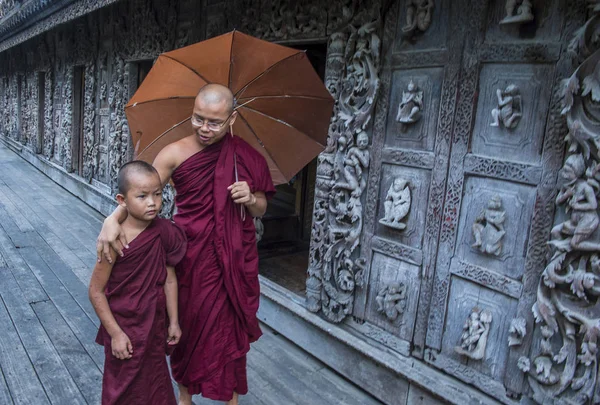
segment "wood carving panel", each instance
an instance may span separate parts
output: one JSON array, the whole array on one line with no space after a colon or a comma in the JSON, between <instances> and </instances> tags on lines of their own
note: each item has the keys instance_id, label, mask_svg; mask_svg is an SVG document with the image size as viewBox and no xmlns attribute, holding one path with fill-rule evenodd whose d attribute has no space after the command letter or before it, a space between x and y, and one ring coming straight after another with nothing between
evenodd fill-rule
<instances>
[{"instance_id":1,"label":"wood carving panel","mask_svg":"<svg viewBox=\"0 0 600 405\"><path fill-rule=\"evenodd\" d=\"M366 319L371 323L405 340L410 341L413 333L420 283L420 267L376 252L373 256L371 266L371 276L368 295Z\"/></svg>"},{"instance_id":2,"label":"wood carving panel","mask_svg":"<svg viewBox=\"0 0 600 405\"><path fill-rule=\"evenodd\" d=\"M379 199L377 215L378 219L386 217L386 201L390 201L388 197L390 189L396 179L401 179L405 181L410 193L410 208L406 216L402 218L402 222L406 226L402 229L395 228L386 225L379 220L376 224L376 234L384 238L397 241L405 245L419 249L422 247L429 188L431 173L427 170L384 164L382 167L382 172L380 190L381 195Z\"/></svg>"},{"instance_id":3,"label":"wood carving panel","mask_svg":"<svg viewBox=\"0 0 600 405\"><path fill-rule=\"evenodd\" d=\"M523 185L498 180L486 179L475 177L468 177L465 182L464 196L462 201L461 214L455 255L468 262L482 267L490 269L518 280L523 273L526 244L529 231L529 225L535 200L535 188Z\"/></svg>"},{"instance_id":4,"label":"wood carving panel","mask_svg":"<svg viewBox=\"0 0 600 405\"><path fill-rule=\"evenodd\" d=\"M541 149L548 106L550 97L550 87L546 86L543 78L552 77L553 71L552 66L536 65L538 66L526 65L484 64L480 74L479 95L477 111L473 133L472 150L474 154L493 157L532 164L540 161L541 155Z\"/></svg>"},{"instance_id":5,"label":"wood carving panel","mask_svg":"<svg viewBox=\"0 0 600 405\"><path fill-rule=\"evenodd\" d=\"M398 70L393 73L390 101L390 107L388 113L385 147L389 147L432 151L434 147L444 73L442 68L429 68L431 69Z\"/></svg>"},{"instance_id":6,"label":"wood carving panel","mask_svg":"<svg viewBox=\"0 0 600 405\"><path fill-rule=\"evenodd\" d=\"M399 15L396 34L396 39L393 52L420 51L428 49L438 49L446 47L448 26L449 25L450 7L451 0L400 0Z\"/></svg>"},{"instance_id":7,"label":"wood carving panel","mask_svg":"<svg viewBox=\"0 0 600 405\"><path fill-rule=\"evenodd\" d=\"M450 308L446 319L442 347L442 352L444 356L466 365L475 370L494 379L499 379L503 377L509 348L507 344L509 332L508 326L513 318L517 307L517 301L504 295L463 279L453 276L451 280L451 284L448 309ZM475 354L471 355L461 354L456 348L462 344L468 348L470 342L474 353L478 348L481 352L482 358L477 360Z\"/></svg>"},{"instance_id":8,"label":"wood carving panel","mask_svg":"<svg viewBox=\"0 0 600 405\"><path fill-rule=\"evenodd\" d=\"M526 42L535 40L535 42L548 41L555 41L560 39L560 29L556 29L562 25L561 12L558 1L536 0L501 0L490 2L486 38L486 42Z\"/></svg>"}]
</instances>

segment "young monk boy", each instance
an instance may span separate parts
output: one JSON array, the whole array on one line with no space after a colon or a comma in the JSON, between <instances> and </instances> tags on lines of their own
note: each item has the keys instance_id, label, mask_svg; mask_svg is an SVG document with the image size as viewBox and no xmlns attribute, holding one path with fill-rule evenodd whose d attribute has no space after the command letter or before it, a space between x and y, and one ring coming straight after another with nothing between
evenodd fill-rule
<instances>
[{"instance_id":1,"label":"young monk boy","mask_svg":"<svg viewBox=\"0 0 600 405\"><path fill-rule=\"evenodd\" d=\"M105 360L102 393L102 405L153 405L175 405L176 401L169 373L165 354L168 347L177 344L181 335L178 319L177 296L177 283L174 267L184 256L186 249L186 241L184 231L172 222L156 217L161 207L161 182L158 174L152 166L142 161L133 161L122 166L118 175L118 193L116 198L120 206L126 209L128 215L122 226L129 242L129 247L121 258L111 251L113 265L106 260L95 265L89 287L89 298L102 324L95 341L105 347Z\"/></svg>"}]
</instances>

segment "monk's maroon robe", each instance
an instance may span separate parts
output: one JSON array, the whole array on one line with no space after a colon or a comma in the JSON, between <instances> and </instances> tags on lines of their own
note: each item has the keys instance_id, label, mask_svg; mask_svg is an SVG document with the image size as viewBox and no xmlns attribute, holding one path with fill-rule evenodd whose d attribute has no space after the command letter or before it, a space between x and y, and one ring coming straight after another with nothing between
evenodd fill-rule
<instances>
[{"instance_id":1,"label":"monk's maroon robe","mask_svg":"<svg viewBox=\"0 0 600 405\"><path fill-rule=\"evenodd\" d=\"M166 265L175 266L184 256L186 248L185 233L180 227L167 220L157 218L129 244L129 249L124 250L124 256L117 258L106 286L105 293L111 310L119 326L129 338L133 347L132 359L120 360L112 355L111 344L111 337L102 325L95 341L105 347L105 361L102 394L102 405L120 404L125 405L167 405L176 403L166 360L168 316L166 310L166 300L164 289L167 274Z\"/></svg>"},{"instance_id":2,"label":"monk's maroon robe","mask_svg":"<svg viewBox=\"0 0 600 405\"><path fill-rule=\"evenodd\" d=\"M243 221L239 205L234 203L227 187L235 182L234 157L235 152L239 181L247 181L252 192L263 191L269 199L275 191L265 159L243 140L228 134L219 142L206 148L187 159L173 172L172 179L177 193L175 222L184 228L188 239L188 251L178 266L180 322L183 336L171 357L171 364L174 378L191 392L215 400L228 401L234 393L247 394L245 357L250 343L258 339L261 333L256 315L259 303L258 258L253 219L247 211Z\"/></svg>"}]
</instances>

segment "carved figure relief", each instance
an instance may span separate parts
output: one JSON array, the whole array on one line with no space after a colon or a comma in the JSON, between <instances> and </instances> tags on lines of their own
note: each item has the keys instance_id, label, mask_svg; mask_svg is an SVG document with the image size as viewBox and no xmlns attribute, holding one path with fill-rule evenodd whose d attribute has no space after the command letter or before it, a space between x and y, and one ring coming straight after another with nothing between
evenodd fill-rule
<instances>
[{"instance_id":1,"label":"carved figure relief","mask_svg":"<svg viewBox=\"0 0 600 405\"><path fill-rule=\"evenodd\" d=\"M432 14L434 7L434 0L406 0L406 7L405 11L406 15L406 25L402 27L402 32L404 36L412 36L419 32L425 32L430 26L432 19Z\"/></svg>"},{"instance_id":2,"label":"carved figure relief","mask_svg":"<svg viewBox=\"0 0 600 405\"><path fill-rule=\"evenodd\" d=\"M509 346L517 346L521 345L526 334L526 320L523 318L514 318L511 322L509 329L509 333L508 342Z\"/></svg>"},{"instance_id":3,"label":"carved figure relief","mask_svg":"<svg viewBox=\"0 0 600 405\"><path fill-rule=\"evenodd\" d=\"M573 249L600 250L600 243L586 241L598 227L599 221L597 210L598 205L597 198L600 187L599 165L587 168L583 155L580 153L569 155L559 173L563 183L556 199L557 205L567 205L566 211L572 215L567 220L555 226L551 233L552 239L550 243L556 248L563 251L569 251Z\"/></svg>"},{"instance_id":4,"label":"carved figure relief","mask_svg":"<svg viewBox=\"0 0 600 405\"><path fill-rule=\"evenodd\" d=\"M376 298L377 306L377 311L385 315L389 321L394 321L403 314L406 307L406 301L407 295L406 286L402 283L395 282L384 286L379 292Z\"/></svg>"},{"instance_id":5,"label":"carved figure relief","mask_svg":"<svg viewBox=\"0 0 600 405\"><path fill-rule=\"evenodd\" d=\"M492 320L492 314L487 310L481 310L477 308L473 308L463 327L463 331L460 340L459 345L455 347L455 351L459 354L463 355L475 360L481 360L484 356L491 324Z\"/></svg>"},{"instance_id":6,"label":"carved figure relief","mask_svg":"<svg viewBox=\"0 0 600 405\"><path fill-rule=\"evenodd\" d=\"M483 209L476 219L472 226L472 230L475 241L472 246L479 249L481 253L498 256L502 253L503 239L505 235L504 223L505 219L505 211L503 210L501 198L496 194L489 201L487 207Z\"/></svg>"},{"instance_id":7,"label":"carved figure relief","mask_svg":"<svg viewBox=\"0 0 600 405\"><path fill-rule=\"evenodd\" d=\"M352 197L360 196L366 187L366 179L363 175L364 169L368 168L369 162L369 154L368 145L369 139L367 134L365 131L361 131L356 138L356 146L352 146L347 152L343 161L344 176L345 181L340 181L334 185L334 188L345 189L350 192ZM339 179L339 173L337 175Z\"/></svg>"},{"instance_id":8,"label":"carved figure relief","mask_svg":"<svg viewBox=\"0 0 600 405\"><path fill-rule=\"evenodd\" d=\"M307 308L314 312L321 311L330 321L339 322L352 313L355 287L362 286L364 270L366 261L355 253L362 230L363 222L362 196L366 186L367 172L370 160L368 128L379 89L380 41L377 32L380 26L377 1L370 10L365 10L361 15L361 24L358 29L352 24L340 32L331 35L328 54L326 86L335 98L334 112L329 131L328 146L320 156L317 172L309 268L307 282Z\"/></svg>"},{"instance_id":9,"label":"carved figure relief","mask_svg":"<svg viewBox=\"0 0 600 405\"><path fill-rule=\"evenodd\" d=\"M378 221L384 225L395 229L402 230L406 228L406 223L402 222L409 212L411 205L411 196L409 182L401 177L394 178L394 180L387 193L384 204L385 216Z\"/></svg>"},{"instance_id":10,"label":"carved figure relief","mask_svg":"<svg viewBox=\"0 0 600 405\"><path fill-rule=\"evenodd\" d=\"M408 125L413 124L420 120L423 108L423 91L419 89L412 80L408 83L407 91L402 92L402 100L399 106L396 119L401 125L401 129L404 133Z\"/></svg>"},{"instance_id":11,"label":"carved figure relief","mask_svg":"<svg viewBox=\"0 0 600 405\"><path fill-rule=\"evenodd\" d=\"M534 19L533 10L532 12L533 7L530 0L506 0L506 15L504 19L500 21L500 24L521 24L532 21Z\"/></svg>"},{"instance_id":12,"label":"carved figure relief","mask_svg":"<svg viewBox=\"0 0 600 405\"><path fill-rule=\"evenodd\" d=\"M600 154L598 147L600 118L597 114L599 78L596 73L600 58L599 44L593 34L599 29L600 7L596 4L591 18L576 34L572 48L574 60L582 62L575 72L565 83L562 113L566 115L569 132L567 136L568 155L559 174L558 194L555 202L562 221L552 229L549 244L553 249L553 255L543 271L537 290L537 296L532 311L539 329L531 358L521 357L518 362L519 367L526 375L535 400L540 403L545 402L579 404L598 403L600 399L598 391L598 338L600 334L599 288L600 274L600 244L596 232L599 221L597 209L600 178L599 171Z\"/></svg>"},{"instance_id":13,"label":"carved figure relief","mask_svg":"<svg viewBox=\"0 0 600 405\"><path fill-rule=\"evenodd\" d=\"M511 84L506 87L505 90L498 89L496 90L498 106L491 111L493 119L490 126L498 127L502 125L504 128L511 129L516 128L522 116L522 107L520 91L516 85Z\"/></svg>"}]
</instances>

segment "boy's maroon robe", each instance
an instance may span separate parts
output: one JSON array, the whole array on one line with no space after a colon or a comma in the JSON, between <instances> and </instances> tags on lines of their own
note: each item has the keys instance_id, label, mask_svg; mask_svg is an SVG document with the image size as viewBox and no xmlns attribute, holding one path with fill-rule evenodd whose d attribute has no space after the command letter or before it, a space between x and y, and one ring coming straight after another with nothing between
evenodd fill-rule
<instances>
[{"instance_id":1,"label":"boy's maroon robe","mask_svg":"<svg viewBox=\"0 0 600 405\"><path fill-rule=\"evenodd\" d=\"M275 191L267 164L263 157L243 140L227 134L222 141L209 146L187 159L174 171L172 178L177 193L176 198L177 213L173 219L185 229L188 240L188 251L178 266L180 322L183 336L171 357L173 377L193 394L202 393L203 397L225 401L230 400L234 391L244 395L247 391L245 359L250 343L258 339L261 334L256 315L259 303L258 258L253 220L247 211L243 221L239 205L234 203L227 187L235 182L234 153L236 157L239 181L247 181L252 192L263 191L269 199Z\"/></svg>"},{"instance_id":2,"label":"boy's maroon robe","mask_svg":"<svg viewBox=\"0 0 600 405\"><path fill-rule=\"evenodd\" d=\"M166 300L164 289L167 274L166 265L175 266L184 256L186 248L185 233L180 227L166 220L157 218L129 244L130 248L123 251L124 256L117 258L106 286L105 292L111 311L120 327L129 338L133 348L133 355L131 359L121 360L112 355L111 344L111 337L102 325L95 341L105 347L105 361L102 394L102 404L145 405L154 404L159 405L176 404L175 398L166 360L168 316L166 310Z\"/></svg>"}]
</instances>

